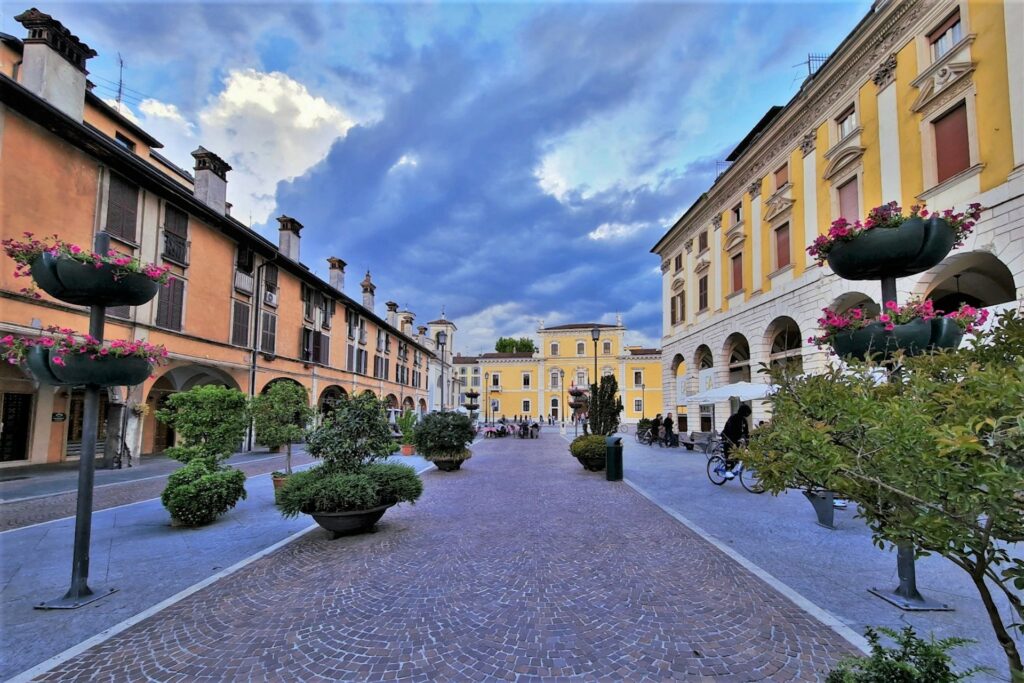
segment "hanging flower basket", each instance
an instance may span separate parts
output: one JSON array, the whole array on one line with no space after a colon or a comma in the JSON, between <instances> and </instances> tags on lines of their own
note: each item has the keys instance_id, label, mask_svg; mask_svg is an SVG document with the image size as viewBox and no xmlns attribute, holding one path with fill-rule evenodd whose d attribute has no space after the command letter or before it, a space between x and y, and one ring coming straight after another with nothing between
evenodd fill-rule
<instances>
[{"instance_id":1,"label":"hanging flower basket","mask_svg":"<svg viewBox=\"0 0 1024 683\"><path fill-rule=\"evenodd\" d=\"M45 252L31 264L31 274L38 286L53 297L69 303L81 305L122 306L138 306L151 300L159 290L159 283L143 273L118 272L118 266L109 263L89 264L67 257L55 256L49 252Z\"/></svg>"},{"instance_id":2,"label":"hanging flower basket","mask_svg":"<svg viewBox=\"0 0 1024 683\"><path fill-rule=\"evenodd\" d=\"M93 358L88 354L64 355L62 364L54 362L52 349L40 346L36 346L29 350L26 359L28 367L38 381L45 384L62 385L90 385L102 387L119 386L132 386L142 383L151 373L152 367L147 359L138 357L124 357L108 356Z\"/></svg>"},{"instance_id":3,"label":"hanging flower basket","mask_svg":"<svg viewBox=\"0 0 1024 683\"><path fill-rule=\"evenodd\" d=\"M930 321L932 326L931 333L930 346L936 349L954 349L958 348L964 335L964 330L954 319L947 317L935 318Z\"/></svg>"},{"instance_id":4,"label":"hanging flower basket","mask_svg":"<svg viewBox=\"0 0 1024 683\"><path fill-rule=\"evenodd\" d=\"M834 350L837 355L844 358L851 357L864 361L868 356L887 358L901 349L907 355L918 355L928 348L932 332L931 320L918 319L904 324L889 325L879 322L871 323L861 328L848 333L836 334L831 341Z\"/></svg>"},{"instance_id":5,"label":"hanging flower basket","mask_svg":"<svg viewBox=\"0 0 1024 683\"><path fill-rule=\"evenodd\" d=\"M955 232L946 221L933 216L927 219L913 217L902 223L900 227L868 230L849 242L837 242L828 254L827 261L835 273L844 279L855 280L870 280L888 277L905 277L922 272L938 264L949 252L955 243Z\"/></svg>"}]
</instances>

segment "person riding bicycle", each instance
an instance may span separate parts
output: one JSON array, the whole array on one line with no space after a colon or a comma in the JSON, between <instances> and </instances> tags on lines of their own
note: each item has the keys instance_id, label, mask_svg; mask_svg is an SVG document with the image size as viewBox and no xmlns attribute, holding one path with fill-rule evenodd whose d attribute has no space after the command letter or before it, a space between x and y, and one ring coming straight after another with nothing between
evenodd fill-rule
<instances>
[{"instance_id":1,"label":"person riding bicycle","mask_svg":"<svg viewBox=\"0 0 1024 683\"><path fill-rule=\"evenodd\" d=\"M749 439L749 428L747 418L751 415L752 411L748 405L741 405L737 411L729 417L721 434L722 438L723 453L726 463L725 477L732 480L736 475L731 471L737 462L729 459L732 449Z\"/></svg>"}]
</instances>

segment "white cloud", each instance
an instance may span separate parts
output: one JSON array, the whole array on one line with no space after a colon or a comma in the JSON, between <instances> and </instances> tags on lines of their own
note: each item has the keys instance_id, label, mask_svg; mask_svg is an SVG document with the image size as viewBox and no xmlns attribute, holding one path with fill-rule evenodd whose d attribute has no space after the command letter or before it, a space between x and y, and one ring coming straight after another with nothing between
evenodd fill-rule
<instances>
[{"instance_id":1,"label":"white cloud","mask_svg":"<svg viewBox=\"0 0 1024 683\"><path fill-rule=\"evenodd\" d=\"M588 237L592 240L610 240L623 239L629 237L638 232L649 227L650 223L645 222L623 223L615 223L607 222L600 225L595 229L588 233Z\"/></svg>"},{"instance_id":2,"label":"white cloud","mask_svg":"<svg viewBox=\"0 0 1024 683\"><path fill-rule=\"evenodd\" d=\"M411 167L416 168L419 164L419 159L416 155L403 154L388 171L395 171L403 167Z\"/></svg>"},{"instance_id":3,"label":"white cloud","mask_svg":"<svg viewBox=\"0 0 1024 683\"><path fill-rule=\"evenodd\" d=\"M234 168L228 177L228 200L234 205L233 214L244 222L263 223L274 213L276 184L300 176L323 159L337 139L342 138L355 123L347 114L324 98L314 95L301 83L280 72L267 72L245 69L230 71L224 81L222 91L212 97L197 114L196 121L189 121L175 105L152 99L144 100L139 107L141 125L165 144L164 154L183 167L192 168L190 153L200 144L224 158Z\"/></svg>"},{"instance_id":4,"label":"white cloud","mask_svg":"<svg viewBox=\"0 0 1024 683\"><path fill-rule=\"evenodd\" d=\"M507 302L489 306L475 313L459 317L457 321L459 328L456 339L456 351L466 355L475 355L480 353L493 351L496 340L502 336L522 337L527 336L539 342L536 332L542 321L549 326L566 322L562 314L550 311L540 315L526 311L523 305L515 302Z\"/></svg>"}]
</instances>

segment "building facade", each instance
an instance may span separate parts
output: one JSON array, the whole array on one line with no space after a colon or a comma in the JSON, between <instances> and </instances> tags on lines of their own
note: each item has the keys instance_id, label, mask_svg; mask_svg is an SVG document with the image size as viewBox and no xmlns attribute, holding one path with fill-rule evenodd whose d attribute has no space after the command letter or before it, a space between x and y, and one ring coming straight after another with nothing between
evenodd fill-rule
<instances>
[{"instance_id":1,"label":"building facade","mask_svg":"<svg viewBox=\"0 0 1024 683\"><path fill-rule=\"evenodd\" d=\"M792 364L810 373L824 365L827 355L807 343L825 306L839 311L858 305L878 306L881 295L879 282L843 280L813 262L805 250L838 217L863 218L871 208L894 200L904 208L923 203L933 210L962 209L974 201L984 206L983 216L965 243L929 272L897 280L900 300L926 296L947 312L964 302L983 307L1015 305L1024 295L1024 46L1024 5L1016 2L902 0L877 4L785 107L773 107L728 157L732 164L651 249L661 260L664 333L662 365L665 409L679 414L700 410L702 429L720 429L733 406L691 406L687 397L702 390L741 380L765 381L757 372L760 365ZM764 406L755 401L754 420L764 417Z\"/></svg>"},{"instance_id":2,"label":"building facade","mask_svg":"<svg viewBox=\"0 0 1024 683\"><path fill-rule=\"evenodd\" d=\"M464 405L466 390L478 391L481 419L496 420L504 417L510 420L516 417L570 419L573 411L567 405L571 399L567 391L574 386L588 388L596 376L612 375L616 378L623 407L622 422L631 425L645 416L649 418L661 410L662 396L660 381L661 354L659 350L625 345L624 338L626 330L620 320L615 325L588 323L540 327L537 331L539 342L536 353L487 353L476 356L454 356L453 371L458 378L460 393L459 405ZM594 329L600 331L596 346L591 334Z\"/></svg>"},{"instance_id":3,"label":"building facade","mask_svg":"<svg viewBox=\"0 0 1024 683\"><path fill-rule=\"evenodd\" d=\"M300 261L302 224L294 217L280 216L278 245L267 240L231 216L227 197L230 166L214 153L198 147L192 174L178 167L159 154L160 143L89 91L85 66L94 52L55 19L34 9L16 17L29 31L25 40L0 33L0 195L3 238L19 238L23 232L51 235L88 249L99 231L107 232L116 251L171 268L171 281L154 300L140 307L108 310L105 338L142 340L167 346L171 362L141 385L111 390L102 397L100 435L117 423L133 453L154 453L173 443L174 433L153 417L170 394L204 384L226 385L255 396L276 381L295 381L306 388L314 405L326 412L340 395L368 392L387 399L392 406L427 412L434 343L427 330L413 331L414 315L389 302L384 317L376 314L375 286L366 272L359 301L345 294L345 261L329 258L329 280L322 280ZM1 467L62 461L77 456L82 434L82 390L40 386L17 366L0 367ZM0 335L36 335L49 324L87 331L88 310L43 296L37 300L20 292L25 283L13 279L14 262L4 256L0 274Z\"/></svg>"}]
</instances>

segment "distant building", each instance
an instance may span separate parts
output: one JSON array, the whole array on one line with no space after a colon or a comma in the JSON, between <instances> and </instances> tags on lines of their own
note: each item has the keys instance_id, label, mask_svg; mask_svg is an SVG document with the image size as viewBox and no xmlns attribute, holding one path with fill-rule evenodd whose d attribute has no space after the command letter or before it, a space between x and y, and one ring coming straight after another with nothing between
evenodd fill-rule
<instances>
[{"instance_id":1,"label":"distant building","mask_svg":"<svg viewBox=\"0 0 1024 683\"><path fill-rule=\"evenodd\" d=\"M903 0L877 3L785 107L773 107L728 157L732 164L651 249L662 261L664 410L681 414L699 410L694 429L720 429L735 405L695 405L687 398L704 389L742 380L764 382L758 366L788 364L809 372L822 368L827 355L807 343L825 306L842 311L858 305L878 306L881 295L878 281L847 281L816 265L805 250L838 217L863 218L871 208L895 200L905 209L924 202L932 209L963 208L976 201L986 208L972 235L933 270L898 280L899 298L930 297L946 312L965 302L978 306L1011 305L1024 297L1024 50L1021 46L1024 4L1017 2ZM765 406L755 401L754 420L765 417Z\"/></svg>"}]
</instances>

